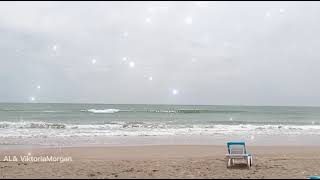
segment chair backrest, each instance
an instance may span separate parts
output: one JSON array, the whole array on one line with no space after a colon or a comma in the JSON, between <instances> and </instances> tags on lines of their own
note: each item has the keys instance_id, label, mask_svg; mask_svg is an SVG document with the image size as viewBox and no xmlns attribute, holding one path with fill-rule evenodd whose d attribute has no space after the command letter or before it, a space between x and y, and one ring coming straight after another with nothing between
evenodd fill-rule
<instances>
[{"instance_id":1,"label":"chair backrest","mask_svg":"<svg viewBox=\"0 0 320 180\"><path fill-rule=\"evenodd\" d=\"M228 142L227 145L228 149L228 153L231 154L246 154L246 151L245 142Z\"/></svg>"},{"instance_id":2,"label":"chair backrest","mask_svg":"<svg viewBox=\"0 0 320 180\"><path fill-rule=\"evenodd\" d=\"M245 154L245 151L244 146L237 145L233 145L231 146L230 147L230 154Z\"/></svg>"}]
</instances>

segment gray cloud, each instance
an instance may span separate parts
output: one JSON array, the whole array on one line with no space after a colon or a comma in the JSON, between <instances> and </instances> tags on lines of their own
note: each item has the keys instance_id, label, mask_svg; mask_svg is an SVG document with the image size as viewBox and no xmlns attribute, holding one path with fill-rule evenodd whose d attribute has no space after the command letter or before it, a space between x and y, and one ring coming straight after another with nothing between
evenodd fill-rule
<instances>
[{"instance_id":1,"label":"gray cloud","mask_svg":"<svg viewBox=\"0 0 320 180\"><path fill-rule=\"evenodd\" d=\"M315 2L113 2L0 2L0 85L0 102L29 102L32 96L36 102L130 103L217 104L278 105L320 105L319 89L319 45L320 39L319 33L320 3ZM179 92L176 96L172 94L174 88ZM130 67L130 62L134 62L134 67Z\"/></svg>"}]
</instances>

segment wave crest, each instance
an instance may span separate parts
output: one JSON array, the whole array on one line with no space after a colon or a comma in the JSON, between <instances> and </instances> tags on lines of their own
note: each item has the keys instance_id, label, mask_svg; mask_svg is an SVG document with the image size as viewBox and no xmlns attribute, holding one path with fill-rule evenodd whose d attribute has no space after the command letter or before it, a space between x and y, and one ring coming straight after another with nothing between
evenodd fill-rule
<instances>
[{"instance_id":1,"label":"wave crest","mask_svg":"<svg viewBox=\"0 0 320 180\"><path fill-rule=\"evenodd\" d=\"M100 110L94 109L89 109L86 111L93 113L115 113L121 111L118 109L104 109Z\"/></svg>"},{"instance_id":2,"label":"wave crest","mask_svg":"<svg viewBox=\"0 0 320 180\"><path fill-rule=\"evenodd\" d=\"M65 129L66 127L66 125L64 124L55 123L39 122L1 122L0 125L0 129L14 128L19 129Z\"/></svg>"}]
</instances>

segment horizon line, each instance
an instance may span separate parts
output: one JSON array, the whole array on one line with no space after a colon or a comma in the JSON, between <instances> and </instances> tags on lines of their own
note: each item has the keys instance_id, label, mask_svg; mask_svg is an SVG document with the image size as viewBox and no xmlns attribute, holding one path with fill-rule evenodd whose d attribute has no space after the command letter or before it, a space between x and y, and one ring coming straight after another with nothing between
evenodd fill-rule
<instances>
[{"instance_id":1,"label":"horizon line","mask_svg":"<svg viewBox=\"0 0 320 180\"><path fill-rule=\"evenodd\" d=\"M318 105L256 105L240 104L242 105L236 104L177 104L159 103L95 103L89 102L85 103L79 102L1 102L0 100L0 104L79 104L98 105L171 105L180 106L178 105L187 106L248 106L269 107L320 107L320 105L316 106Z\"/></svg>"}]
</instances>

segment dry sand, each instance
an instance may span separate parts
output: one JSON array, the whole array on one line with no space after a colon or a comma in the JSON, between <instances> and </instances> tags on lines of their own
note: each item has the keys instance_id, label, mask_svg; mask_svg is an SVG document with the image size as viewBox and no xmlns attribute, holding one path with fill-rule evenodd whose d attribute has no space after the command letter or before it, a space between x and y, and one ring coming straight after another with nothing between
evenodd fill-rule
<instances>
[{"instance_id":1,"label":"dry sand","mask_svg":"<svg viewBox=\"0 0 320 180\"><path fill-rule=\"evenodd\" d=\"M314 147L299 146L273 147L269 146L249 147L249 151L253 153L254 157L254 166L249 171L243 164L231 169L227 169L225 160L226 146L184 145L171 145L167 146L161 145L158 146L141 146L119 147L84 147L62 148L36 148L4 149L0 150L0 178L307 178L311 175L320 175L320 147L312 146ZM72 162L21 162L19 157L29 153L33 156L72 156ZM18 157L18 162L3 162L4 157L9 155Z\"/></svg>"}]
</instances>

